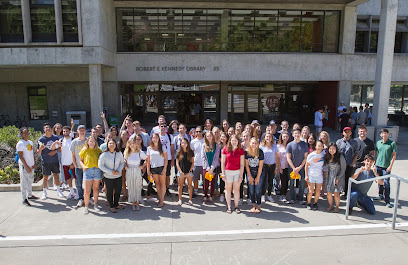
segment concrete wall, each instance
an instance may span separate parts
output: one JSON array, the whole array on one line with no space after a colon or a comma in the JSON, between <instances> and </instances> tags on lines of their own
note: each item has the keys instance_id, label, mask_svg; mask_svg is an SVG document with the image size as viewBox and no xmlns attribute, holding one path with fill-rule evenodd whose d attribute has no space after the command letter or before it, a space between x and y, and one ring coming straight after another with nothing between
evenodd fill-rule
<instances>
[{"instance_id":1,"label":"concrete wall","mask_svg":"<svg viewBox=\"0 0 408 265\"><path fill-rule=\"evenodd\" d=\"M25 119L29 126L35 127L36 129L41 130L43 123L47 121L53 124L57 122L64 124L68 124L66 118L65 111L80 110L90 112L89 97L89 86L87 82L66 82L64 83L14 83L8 84L0 83L0 90L0 113L4 113L9 115L11 122L15 122L17 115L21 118L25 115ZM44 84L47 88L47 96L49 115L49 120L44 120L30 121L29 106L28 100L27 87L36 86L40 86ZM58 117L52 117L52 111L57 111Z\"/></svg>"},{"instance_id":2,"label":"concrete wall","mask_svg":"<svg viewBox=\"0 0 408 265\"><path fill-rule=\"evenodd\" d=\"M381 2L381 0L370 0L370 1L360 5L357 7L357 11L358 15L367 15L380 16ZM408 1L406 0L399 0L398 11L398 16L408 16Z\"/></svg>"}]
</instances>

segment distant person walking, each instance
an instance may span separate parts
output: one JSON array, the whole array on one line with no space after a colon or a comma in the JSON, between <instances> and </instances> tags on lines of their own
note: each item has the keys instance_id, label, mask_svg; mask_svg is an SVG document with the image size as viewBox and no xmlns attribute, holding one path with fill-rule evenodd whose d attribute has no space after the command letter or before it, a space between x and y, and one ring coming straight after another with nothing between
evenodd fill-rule
<instances>
[{"instance_id":1,"label":"distant person walking","mask_svg":"<svg viewBox=\"0 0 408 265\"><path fill-rule=\"evenodd\" d=\"M323 123L323 116L322 111L323 113L323 108L319 108L315 113L314 115L315 115L314 125L316 126L316 134L318 134L322 131Z\"/></svg>"}]
</instances>

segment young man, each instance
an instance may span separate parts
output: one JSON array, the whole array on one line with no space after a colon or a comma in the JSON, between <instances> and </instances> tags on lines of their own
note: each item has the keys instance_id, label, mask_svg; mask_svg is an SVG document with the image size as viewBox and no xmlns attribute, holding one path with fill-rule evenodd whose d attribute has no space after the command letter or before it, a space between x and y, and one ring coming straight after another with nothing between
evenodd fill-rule
<instances>
[{"instance_id":1,"label":"young man","mask_svg":"<svg viewBox=\"0 0 408 265\"><path fill-rule=\"evenodd\" d=\"M44 123L43 129L45 134L38 139L38 146L37 153L41 155L42 162L43 182L43 194L42 198L43 200L47 199L47 186L48 178L52 173L54 178L54 183L59 183L59 173L60 173L58 157L57 152L59 150L51 150L52 146L54 142L59 140L58 136L53 135L51 125L48 123ZM57 192L59 197L64 197L60 189L60 185L57 185Z\"/></svg>"},{"instance_id":2,"label":"young man","mask_svg":"<svg viewBox=\"0 0 408 265\"><path fill-rule=\"evenodd\" d=\"M375 164L377 168L377 171L381 177L382 176L390 174L394 163L396 158L397 150L395 142L389 139L389 131L385 128L380 131L380 135L382 139L377 142L375 148L377 156ZM390 203L390 178L382 180L384 181L384 185L379 185L379 196L375 199L384 199L385 197L385 202L387 207L392 208L392 205Z\"/></svg>"},{"instance_id":3,"label":"young man","mask_svg":"<svg viewBox=\"0 0 408 265\"><path fill-rule=\"evenodd\" d=\"M350 199L350 204L349 213L351 214L353 208L357 202L362 208L370 214L375 214L375 208L372 200L367 194L373 182L364 182L366 183L357 184L353 183L351 190ZM379 176L374 165L374 156L369 154L365 156L364 162L364 166L356 170L352 178L359 181L377 177ZM383 180L378 180L378 182L381 186L383 184Z\"/></svg>"},{"instance_id":4,"label":"young man","mask_svg":"<svg viewBox=\"0 0 408 265\"><path fill-rule=\"evenodd\" d=\"M359 127L358 131L359 137L355 138L356 144L357 142L356 149L357 159L355 164L355 168L359 168L363 166L365 157L368 154L374 156L375 150L375 146L374 142L366 137L367 133L367 128L363 125Z\"/></svg>"},{"instance_id":5,"label":"young man","mask_svg":"<svg viewBox=\"0 0 408 265\"><path fill-rule=\"evenodd\" d=\"M166 196L171 196L171 194L169 190L170 179L171 169L174 165L174 161L173 159L175 156L174 145L174 141L173 136L167 133L167 127L166 123L161 123L160 126L160 130L159 137L160 135L160 140L163 146L166 146L168 163L167 165L166 174Z\"/></svg>"},{"instance_id":6,"label":"young man","mask_svg":"<svg viewBox=\"0 0 408 265\"><path fill-rule=\"evenodd\" d=\"M342 112L342 113L339 118L340 130L341 137L343 136L342 133L344 128L346 127L350 127L350 116L347 112L347 108L344 108Z\"/></svg>"},{"instance_id":7,"label":"young man","mask_svg":"<svg viewBox=\"0 0 408 265\"><path fill-rule=\"evenodd\" d=\"M321 107L316 111L314 115L315 119L314 120L314 124L316 128L316 134L319 135L322 130L323 124L323 116L322 111L323 113L323 108Z\"/></svg>"},{"instance_id":8,"label":"young man","mask_svg":"<svg viewBox=\"0 0 408 265\"><path fill-rule=\"evenodd\" d=\"M201 154L204 143L203 129L201 126L197 126L195 131L196 133L196 137L195 139L191 141L190 146L192 150L194 153L194 164L193 173L194 189L193 198L197 197L198 193L198 186L200 178L200 176L203 176L203 162Z\"/></svg>"},{"instance_id":9,"label":"young man","mask_svg":"<svg viewBox=\"0 0 408 265\"><path fill-rule=\"evenodd\" d=\"M22 200L23 205L28 206L32 206L27 199L33 200L39 198L32 194L32 184L34 180L34 172L36 165L33 150L33 142L28 139L29 133L28 128L24 127L20 129L20 134L22 138L16 145L16 149L18 153L19 158L18 162L19 166L20 180Z\"/></svg>"},{"instance_id":10,"label":"young man","mask_svg":"<svg viewBox=\"0 0 408 265\"><path fill-rule=\"evenodd\" d=\"M97 138L97 142L98 146L101 146L104 142L104 140L102 138L98 137L99 130L95 127L91 129L91 135L95 137L96 140Z\"/></svg>"},{"instance_id":11,"label":"young man","mask_svg":"<svg viewBox=\"0 0 408 265\"><path fill-rule=\"evenodd\" d=\"M141 130L142 129L141 124L139 121L135 121L133 122L134 134L129 138L132 139L137 135L140 134L142 138L144 147L146 147L147 148L150 142L150 138L149 135Z\"/></svg>"},{"instance_id":12,"label":"young man","mask_svg":"<svg viewBox=\"0 0 408 265\"><path fill-rule=\"evenodd\" d=\"M52 147L53 150L59 148L61 148L61 162L64 173L65 179L68 184L70 191L69 196L68 194L67 199L70 199L75 197L75 193L72 184L72 179L71 175L68 171L72 170L73 176L76 179L70 148L72 141L71 135L71 131L70 127L64 125L63 130L63 137L60 141L54 142L53 146Z\"/></svg>"},{"instance_id":13,"label":"young man","mask_svg":"<svg viewBox=\"0 0 408 265\"><path fill-rule=\"evenodd\" d=\"M152 137L153 133L157 133L159 134L161 130L160 129L160 124L165 123L166 123L166 119L165 119L164 115L160 115L158 118L158 125L152 128L151 132L150 133L150 137ZM167 132L167 127L166 130Z\"/></svg>"},{"instance_id":14,"label":"young man","mask_svg":"<svg viewBox=\"0 0 408 265\"><path fill-rule=\"evenodd\" d=\"M134 132L133 124L133 120L130 115L127 115L120 129L120 132L124 130L126 130L128 134L128 138L132 136Z\"/></svg>"},{"instance_id":15,"label":"young man","mask_svg":"<svg viewBox=\"0 0 408 265\"><path fill-rule=\"evenodd\" d=\"M357 113L357 117L356 124L358 125L362 125L366 124L367 114L363 111L363 107L361 105L359 108L359 112Z\"/></svg>"},{"instance_id":16,"label":"young man","mask_svg":"<svg viewBox=\"0 0 408 265\"><path fill-rule=\"evenodd\" d=\"M366 117L365 124L366 124L370 125L369 121L369 117L371 112L370 111L370 107L368 103L366 103L365 106L364 111L366 115Z\"/></svg>"},{"instance_id":17,"label":"young man","mask_svg":"<svg viewBox=\"0 0 408 265\"><path fill-rule=\"evenodd\" d=\"M97 130L98 135L97 138L100 138L102 141L103 143L105 139L105 137L103 133L103 128L102 124L100 124L98 123L95 127Z\"/></svg>"},{"instance_id":18,"label":"young man","mask_svg":"<svg viewBox=\"0 0 408 265\"><path fill-rule=\"evenodd\" d=\"M343 138L337 140L336 143L339 153L340 153L344 156L346 161L345 182L345 193L347 196L349 178L353 175L354 171L354 165L358 157L358 154L356 153L357 149L357 142L353 139L351 139L352 131L350 127L345 127L343 130Z\"/></svg>"},{"instance_id":19,"label":"young man","mask_svg":"<svg viewBox=\"0 0 408 265\"><path fill-rule=\"evenodd\" d=\"M73 164L75 168L77 191L78 198L79 200L76 207L82 207L84 204L84 191L82 186L83 178L83 170L80 165L79 160L80 162L80 158L79 154L83 147L84 147L86 140L85 134L86 132L86 127L83 125L79 125L77 129L78 137L73 140L71 144L70 148Z\"/></svg>"},{"instance_id":20,"label":"young man","mask_svg":"<svg viewBox=\"0 0 408 265\"><path fill-rule=\"evenodd\" d=\"M290 172L294 172L295 175L300 174L299 193L299 204L304 205L307 203L303 199L305 180L305 175L304 166L306 162L309 148L307 144L303 141L301 141L301 133L300 129L294 129L293 134L294 140L287 145L287 159L289 167ZM295 179L290 178L290 194L291 198L288 204L293 204L296 198L295 185Z\"/></svg>"}]
</instances>

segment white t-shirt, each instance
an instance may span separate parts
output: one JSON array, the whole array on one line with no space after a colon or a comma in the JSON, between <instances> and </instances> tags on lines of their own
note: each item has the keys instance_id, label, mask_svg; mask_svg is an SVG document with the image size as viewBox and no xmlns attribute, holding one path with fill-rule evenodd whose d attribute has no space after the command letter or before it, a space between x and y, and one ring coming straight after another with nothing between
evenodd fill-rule
<instances>
[{"instance_id":1,"label":"white t-shirt","mask_svg":"<svg viewBox=\"0 0 408 265\"><path fill-rule=\"evenodd\" d=\"M146 160L147 156L143 151L139 151L138 153L130 153L129 157L126 160L128 165L135 166L139 166L141 160Z\"/></svg>"},{"instance_id":2,"label":"white t-shirt","mask_svg":"<svg viewBox=\"0 0 408 265\"><path fill-rule=\"evenodd\" d=\"M180 148L180 146L182 138L180 134L178 135L173 138L174 142L175 151L176 155L177 153ZM184 134L184 138L188 140L189 141L190 141L189 138L188 134L186 134L188 133Z\"/></svg>"},{"instance_id":3,"label":"white t-shirt","mask_svg":"<svg viewBox=\"0 0 408 265\"><path fill-rule=\"evenodd\" d=\"M171 144L174 144L174 141L173 136L166 133L165 134L164 136L160 135L160 140L163 146L165 146L165 147L167 151L167 158L168 160L172 160L171 148Z\"/></svg>"},{"instance_id":4,"label":"white t-shirt","mask_svg":"<svg viewBox=\"0 0 408 265\"><path fill-rule=\"evenodd\" d=\"M35 164L34 159L33 146L33 142L29 140L27 141L26 141L22 139L17 143L16 148L16 149L18 152L22 151L23 153L23 157L29 167L31 167Z\"/></svg>"},{"instance_id":5,"label":"white t-shirt","mask_svg":"<svg viewBox=\"0 0 408 265\"><path fill-rule=\"evenodd\" d=\"M195 139L191 141L190 146L192 150L194 153L194 165L197 166L203 166L203 162L201 154L204 143L204 138L203 138L200 140L197 139L199 138L195 138Z\"/></svg>"},{"instance_id":6,"label":"white t-shirt","mask_svg":"<svg viewBox=\"0 0 408 265\"><path fill-rule=\"evenodd\" d=\"M322 122L323 117L322 113L318 111L316 111L315 114L315 118L314 125L320 127L324 126L323 125L323 120Z\"/></svg>"},{"instance_id":7,"label":"white t-shirt","mask_svg":"<svg viewBox=\"0 0 408 265\"><path fill-rule=\"evenodd\" d=\"M157 151L153 150L150 146L147 149L147 155L150 156L150 167L152 168L156 168L164 166L164 156L161 156L159 151ZM163 148L163 152L166 152L166 149L164 145Z\"/></svg>"},{"instance_id":8,"label":"white t-shirt","mask_svg":"<svg viewBox=\"0 0 408 265\"><path fill-rule=\"evenodd\" d=\"M312 177L322 177L323 175L323 169L325 152L323 151L319 154L318 154L315 152L310 153L307 157L307 161L309 164L308 175Z\"/></svg>"},{"instance_id":9,"label":"white t-shirt","mask_svg":"<svg viewBox=\"0 0 408 265\"><path fill-rule=\"evenodd\" d=\"M70 151L70 147L72 142L72 138L70 138L66 139L65 136L62 141L61 152L61 164L64 166L68 166L72 164L73 163L72 156L72 152Z\"/></svg>"}]
</instances>

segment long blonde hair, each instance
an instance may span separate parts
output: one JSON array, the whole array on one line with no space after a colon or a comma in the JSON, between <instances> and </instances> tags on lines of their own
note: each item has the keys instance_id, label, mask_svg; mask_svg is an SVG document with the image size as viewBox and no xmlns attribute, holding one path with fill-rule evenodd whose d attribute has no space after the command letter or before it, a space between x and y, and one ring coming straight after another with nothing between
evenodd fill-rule
<instances>
[{"instance_id":1,"label":"long blonde hair","mask_svg":"<svg viewBox=\"0 0 408 265\"><path fill-rule=\"evenodd\" d=\"M269 135L270 135L272 140L271 142L271 146L273 146L275 142L275 140L272 134L270 133L265 133L265 134L261 143L260 144L260 145L265 146L266 146L266 136Z\"/></svg>"},{"instance_id":2,"label":"long blonde hair","mask_svg":"<svg viewBox=\"0 0 408 265\"><path fill-rule=\"evenodd\" d=\"M250 145L248 145L248 147L246 149L247 152L256 159L259 157L259 142L257 138L256 137L252 137L249 142L253 141L254 139L257 142L258 148L257 148L254 150L253 151Z\"/></svg>"},{"instance_id":3,"label":"long blonde hair","mask_svg":"<svg viewBox=\"0 0 408 265\"><path fill-rule=\"evenodd\" d=\"M92 136L89 136L86 141L82 149L90 149L89 145L89 141L92 139L94 139L95 143L95 147L92 149L96 149L100 147L99 146L96 138Z\"/></svg>"},{"instance_id":4,"label":"long blonde hair","mask_svg":"<svg viewBox=\"0 0 408 265\"><path fill-rule=\"evenodd\" d=\"M132 141L134 143L136 147L136 151L135 153L141 152L140 151L139 146L137 144L135 140L136 138L137 137L133 138L132 138L127 141L126 146L124 153L124 157L127 158L129 157L132 152L131 149L130 145Z\"/></svg>"},{"instance_id":5,"label":"long blonde hair","mask_svg":"<svg viewBox=\"0 0 408 265\"><path fill-rule=\"evenodd\" d=\"M207 131L204 138L204 144L205 152L212 152L215 147L216 144L214 135L211 131ZM210 143L207 138L207 134L210 134L212 137L212 141L213 143L211 147L210 144Z\"/></svg>"}]
</instances>

